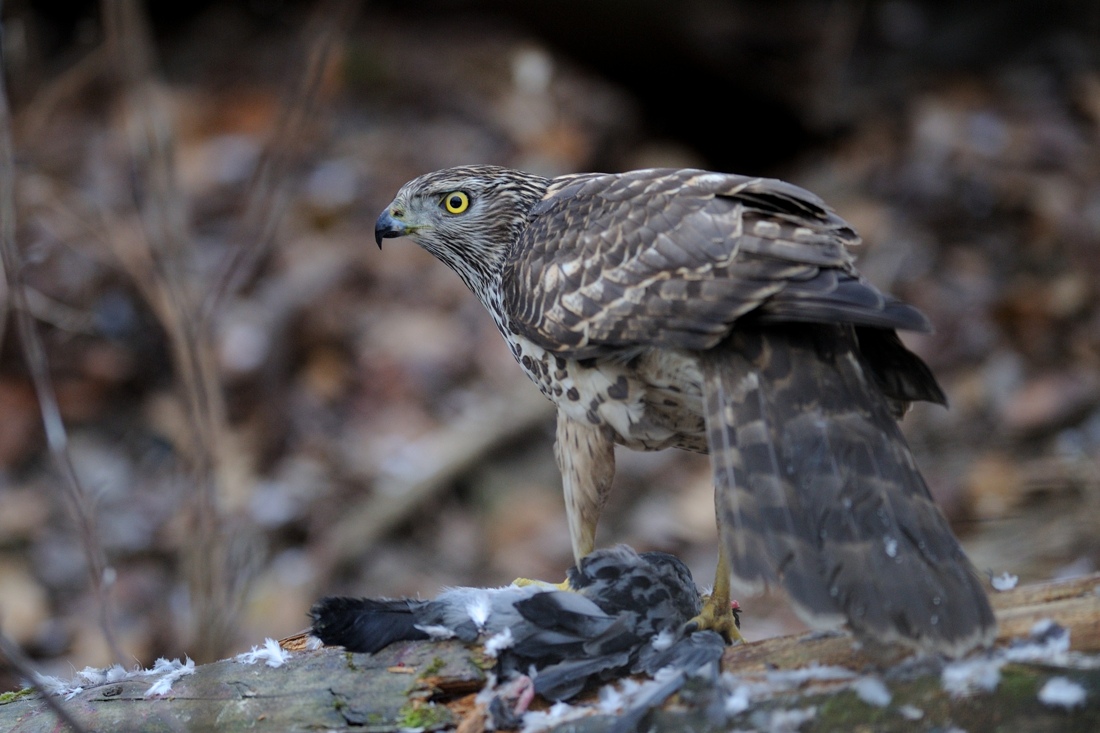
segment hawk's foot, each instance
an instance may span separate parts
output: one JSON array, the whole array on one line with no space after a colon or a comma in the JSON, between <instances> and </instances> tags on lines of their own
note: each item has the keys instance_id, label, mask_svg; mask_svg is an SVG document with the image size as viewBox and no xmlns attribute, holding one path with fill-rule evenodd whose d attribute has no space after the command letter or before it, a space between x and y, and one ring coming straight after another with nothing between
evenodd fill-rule
<instances>
[{"instance_id":1,"label":"hawk's foot","mask_svg":"<svg viewBox=\"0 0 1100 733\"><path fill-rule=\"evenodd\" d=\"M727 596L722 598L720 593L706 596L700 613L685 624L684 631L689 634L701 630L712 630L718 633L729 643L746 643L740 632L740 622L739 618L741 611L738 601L729 601Z\"/></svg>"},{"instance_id":2,"label":"hawk's foot","mask_svg":"<svg viewBox=\"0 0 1100 733\"><path fill-rule=\"evenodd\" d=\"M550 590L555 590L572 591L573 589L570 585L568 579L556 584L541 580L524 578L518 578L513 581L514 585L522 587L529 586L538 586Z\"/></svg>"}]
</instances>

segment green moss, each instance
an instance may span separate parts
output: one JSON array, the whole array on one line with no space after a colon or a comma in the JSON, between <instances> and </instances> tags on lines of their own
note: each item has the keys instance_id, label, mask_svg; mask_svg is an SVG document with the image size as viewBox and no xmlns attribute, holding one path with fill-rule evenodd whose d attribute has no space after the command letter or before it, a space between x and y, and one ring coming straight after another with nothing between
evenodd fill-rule
<instances>
[{"instance_id":1,"label":"green moss","mask_svg":"<svg viewBox=\"0 0 1100 733\"><path fill-rule=\"evenodd\" d=\"M495 667L497 660L487 655L482 651L474 649L470 653L469 658L473 665L482 672L490 670Z\"/></svg>"},{"instance_id":2,"label":"green moss","mask_svg":"<svg viewBox=\"0 0 1100 733\"><path fill-rule=\"evenodd\" d=\"M35 692L33 688L28 687L20 690L0 693L0 705L7 704L31 695Z\"/></svg>"},{"instance_id":3,"label":"green moss","mask_svg":"<svg viewBox=\"0 0 1100 733\"><path fill-rule=\"evenodd\" d=\"M1038 693L1041 681L1045 683L1045 679L1040 680L1034 670L1012 664L1002 667L999 689L1010 701L1032 701Z\"/></svg>"},{"instance_id":4,"label":"green moss","mask_svg":"<svg viewBox=\"0 0 1100 733\"><path fill-rule=\"evenodd\" d=\"M360 667L354 662L354 652L345 652L345 657L347 668L351 671L359 671Z\"/></svg>"},{"instance_id":5,"label":"green moss","mask_svg":"<svg viewBox=\"0 0 1100 733\"><path fill-rule=\"evenodd\" d=\"M896 713L890 711L889 707L874 707L862 701L854 691L846 690L821 699L818 709L818 724L825 730L839 730L850 729L855 730L857 725L885 723L891 717L896 717Z\"/></svg>"},{"instance_id":6,"label":"green moss","mask_svg":"<svg viewBox=\"0 0 1100 733\"><path fill-rule=\"evenodd\" d=\"M444 669L446 662L442 657L436 656L429 664L425 666L418 676L420 678L430 677L436 675Z\"/></svg>"},{"instance_id":7,"label":"green moss","mask_svg":"<svg viewBox=\"0 0 1100 733\"><path fill-rule=\"evenodd\" d=\"M398 727L407 728L434 729L448 725L453 721L450 711L445 707L430 703L413 702L400 709L394 722Z\"/></svg>"}]
</instances>

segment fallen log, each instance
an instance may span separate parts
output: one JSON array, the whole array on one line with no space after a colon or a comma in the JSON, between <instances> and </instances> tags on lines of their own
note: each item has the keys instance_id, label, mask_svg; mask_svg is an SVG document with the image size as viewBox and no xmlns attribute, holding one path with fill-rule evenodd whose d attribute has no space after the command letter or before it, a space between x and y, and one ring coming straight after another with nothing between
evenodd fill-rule
<instances>
[{"instance_id":1,"label":"fallen log","mask_svg":"<svg viewBox=\"0 0 1100 733\"><path fill-rule=\"evenodd\" d=\"M1015 731L1100 731L1100 578L1099 574L1069 581L1021 587L994 596L1001 632L996 649L955 662L862 648L847 634L805 634L771 639L730 648L722 659L722 677L694 677L671 701L647 714L646 727L653 731L777 729L809 731L927 731L957 728L974 731L998 727ZM272 644L234 658L191 668L167 662L161 670L97 675L89 673L86 687L77 678L58 700L84 731L398 731L406 729L484 731L487 707L476 695L486 684L492 663L477 647L450 640L397 643L374 655L348 653L337 647L286 652ZM615 695L629 696L630 682L555 707L537 700L523 721L528 727L556 731L604 731L616 724ZM31 689L0 694L0 731L43 733L64 728L39 693Z\"/></svg>"}]
</instances>

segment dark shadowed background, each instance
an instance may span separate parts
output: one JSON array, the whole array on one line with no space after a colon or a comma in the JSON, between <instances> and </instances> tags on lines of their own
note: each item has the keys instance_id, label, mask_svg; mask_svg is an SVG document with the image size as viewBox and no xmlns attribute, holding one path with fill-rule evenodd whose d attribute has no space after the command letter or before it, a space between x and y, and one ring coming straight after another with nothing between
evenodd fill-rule
<instances>
[{"instance_id":1,"label":"dark shadowed background","mask_svg":"<svg viewBox=\"0 0 1100 733\"><path fill-rule=\"evenodd\" d=\"M979 569L1028 581L1092 572L1100 559L1100 5L1085 2L753 2L618 0L371 2L33 3L3 3L3 57L15 167L2 172L14 195L0 210L15 237L4 243L9 288L0 362L0 628L48 673L167 657L219 658L304 628L310 603L325 593L433 596L444 585L501 585L520 575L558 580L572 559L552 451L553 411L521 373L481 307L451 272L407 241L373 242L373 220L401 183L423 171L484 161L552 174L656 166L695 166L785 178L823 196L864 235L858 264L876 284L922 307L938 331L905 339L939 374L952 408L917 407L903 423L927 479ZM600 540L678 553L708 583L715 553L712 495L705 457L624 452ZM740 598L749 640L800 628L781 597ZM0 690L19 685L0 670Z\"/></svg>"}]
</instances>

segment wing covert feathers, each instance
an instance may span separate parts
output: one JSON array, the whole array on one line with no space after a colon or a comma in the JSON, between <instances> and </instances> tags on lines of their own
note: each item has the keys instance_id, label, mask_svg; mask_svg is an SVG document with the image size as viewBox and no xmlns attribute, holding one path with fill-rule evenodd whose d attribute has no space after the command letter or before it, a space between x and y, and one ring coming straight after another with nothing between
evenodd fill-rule
<instances>
[{"instance_id":1,"label":"wing covert feathers","mask_svg":"<svg viewBox=\"0 0 1100 733\"><path fill-rule=\"evenodd\" d=\"M775 321L845 322L887 328L929 330L929 323L918 311L881 293L858 274L847 248L860 242L850 226L810 192L780 181L700 171L656 169L619 174L586 174L553 179L543 200L532 208L529 224L509 252L501 282L512 328L546 349L578 358L597 357L640 342L651 346L700 350L711 348L725 337L734 321L748 314Z\"/></svg>"},{"instance_id":2,"label":"wing covert feathers","mask_svg":"<svg viewBox=\"0 0 1100 733\"><path fill-rule=\"evenodd\" d=\"M716 487L716 508L736 582L752 587L780 581L808 622L818 626L848 621L856 634L886 642L895 641L956 655L993 638L996 624L983 588L924 484L888 404L863 362L851 327L795 324L737 328L721 346L702 354L707 430Z\"/></svg>"}]
</instances>

